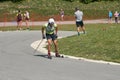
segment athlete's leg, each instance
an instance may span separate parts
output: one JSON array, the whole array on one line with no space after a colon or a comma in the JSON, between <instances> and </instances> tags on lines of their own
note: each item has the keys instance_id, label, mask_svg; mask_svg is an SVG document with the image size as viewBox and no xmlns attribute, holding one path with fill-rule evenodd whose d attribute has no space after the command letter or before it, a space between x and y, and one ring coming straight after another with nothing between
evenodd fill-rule
<instances>
[{"instance_id":1,"label":"athlete's leg","mask_svg":"<svg viewBox=\"0 0 120 80\"><path fill-rule=\"evenodd\" d=\"M26 22L26 29L29 29L29 20L24 21Z\"/></svg>"},{"instance_id":2,"label":"athlete's leg","mask_svg":"<svg viewBox=\"0 0 120 80\"><path fill-rule=\"evenodd\" d=\"M64 21L64 15L61 15L61 20Z\"/></svg>"},{"instance_id":3,"label":"athlete's leg","mask_svg":"<svg viewBox=\"0 0 120 80\"><path fill-rule=\"evenodd\" d=\"M77 32L80 32L80 27L78 25L77 30Z\"/></svg>"},{"instance_id":4,"label":"athlete's leg","mask_svg":"<svg viewBox=\"0 0 120 80\"><path fill-rule=\"evenodd\" d=\"M58 45L57 40L55 40L53 41L55 48L55 56L57 57L61 57L58 51Z\"/></svg>"},{"instance_id":5,"label":"athlete's leg","mask_svg":"<svg viewBox=\"0 0 120 80\"><path fill-rule=\"evenodd\" d=\"M48 56L51 56L50 52L51 50L51 48L52 40L50 39L47 40L48 44Z\"/></svg>"},{"instance_id":6,"label":"athlete's leg","mask_svg":"<svg viewBox=\"0 0 120 80\"><path fill-rule=\"evenodd\" d=\"M85 35L85 27L83 21L81 21L80 24L82 30Z\"/></svg>"},{"instance_id":7,"label":"athlete's leg","mask_svg":"<svg viewBox=\"0 0 120 80\"><path fill-rule=\"evenodd\" d=\"M54 40L53 42L54 44L56 54L57 52L58 54L58 45L57 40Z\"/></svg>"},{"instance_id":8,"label":"athlete's leg","mask_svg":"<svg viewBox=\"0 0 120 80\"><path fill-rule=\"evenodd\" d=\"M85 26L82 26L81 28L84 34L85 34Z\"/></svg>"},{"instance_id":9,"label":"athlete's leg","mask_svg":"<svg viewBox=\"0 0 120 80\"><path fill-rule=\"evenodd\" d=\"M80 35L80 22L76 22L76 24L78 36Z\"/></svg>"},{"instance_id":10,"label":"athlete's leg","mask_svg":"<svg viewBox=\"0 0 120 80\"><path fill-rule=\"evenodd\" d=\"M21 22L20 20L19 25L20 31L22 28L22 20Z\"/></svg>"},{"instance_id":11,"label":"athlete's leg","mask_svg":"<svg viewBox=\"0 0 120 80\"><path fill-rule=\"evenodd\" d=\"M17 21L17 31L19 28L19 21Z\"/></svg>"}]
</instances>

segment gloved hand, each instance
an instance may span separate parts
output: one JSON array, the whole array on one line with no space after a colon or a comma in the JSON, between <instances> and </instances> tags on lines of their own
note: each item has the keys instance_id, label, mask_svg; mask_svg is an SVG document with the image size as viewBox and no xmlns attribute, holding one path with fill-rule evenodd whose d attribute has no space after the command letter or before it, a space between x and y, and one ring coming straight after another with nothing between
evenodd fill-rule
<instances>
[{"instance_id":1,"label":"gloved hand","mask_svg":"<svg viewBox=\"0 0 120 80\"><path fill-rule=\"evenodd\" d=\"M58 38L58 36L59 35L55 34L55 37Z\"/></svg>"},{"instance_id":2,"label":"gloved hand","mask_svg":"<svg viewBox=\"0 0 120 80\"><path fill-rule=\"evenodd\" d=\"M44 34L42 38L45 39L45 35Z\"/></svg>"}]
</instances>

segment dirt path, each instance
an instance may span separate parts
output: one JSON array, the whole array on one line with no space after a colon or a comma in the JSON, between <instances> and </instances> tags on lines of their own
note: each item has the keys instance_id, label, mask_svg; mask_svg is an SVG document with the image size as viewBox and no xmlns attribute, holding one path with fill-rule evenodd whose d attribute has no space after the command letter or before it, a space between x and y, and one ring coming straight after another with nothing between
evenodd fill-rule
<instances>
[{"instance_id":1,"label":"dirt path","mask_svg":"<svg viewBox=\"0 0 120 80\"><path fill-rule=\"evenodd\" d=\"M89 23L90 24L103 23L108 23L108 20L106 19L101 19L97 20L85 20L84 23L87 24ZM15 22L0 22L0 27L1 27L4 26L2 27L11 26L16 26L18 24ZM38 21L32 22L32 20L29 24L32 26L42 25L48 21ZM75 24L75 21L56 21L57 24ZM25 25L25 23L24 21L22 25ZM114 23L114 22L115 21L111 22Z\"/></svg>"}]
</instances>

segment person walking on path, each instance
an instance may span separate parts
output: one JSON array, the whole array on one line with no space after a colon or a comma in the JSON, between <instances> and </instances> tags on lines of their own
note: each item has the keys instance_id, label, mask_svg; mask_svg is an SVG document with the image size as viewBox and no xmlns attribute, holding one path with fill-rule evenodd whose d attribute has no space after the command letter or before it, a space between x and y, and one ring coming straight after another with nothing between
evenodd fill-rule
<instances>
[{"instance_id":1,"label":"person walking on path","mask_svg":"<svg viewBox=\"0 0 120 80\"><path fill-rule=\"evenodd\" d=\"M48 44L48 58L51 59L52 59L51 55L50 51L51 53L51 45L53 41L55 48L55 55L56 57L60 57L60 54L58 52L58 47L57 38L57 34L58 30L57 25L54 20L55 19L51 18L47 21L49 22L45 24L42 28L42 35L43 39L45 39L45 35L44 32L46 32L46 36Z\"/></svg>"},{"instance_id":2,"label":"person walking on path","mask_svg":"<svg viewBox=\"0 0 120 80\"><path fill-rule=\"evenodd\" d=\"M78 34L79 37L80 33L80 29L82 29L82 30L85 35L85 29L83 21L83 12L79 10L80 9L76 7L75 9L75 13L74 13L76 21L77 30Z\"/></svg>"},{"instance_id":3,"label":"person walking on path","mask_svg":"<svg viewBox=\"0 0 120 80\"><path fill-rule=\"evenodd\" d=\"M119 12L118 14L117 10L114 14L115 18L115 23L118 23Z\"/></svg>"},{"instance_id":4,"label":"person walking on path","mask_svg":"<svg viewBox=\"0 0 120 80\"><path fill-rule=\"evenodd\" d=\"M24 17L26 25L26 27L29 31L29 22L30 18L29 13L28 11L25 11Z\"/></svg>"},{"instance_id":5,"label":"person walking on path","mask_svg":"<svg viewBox=\"0 0 120 80\"><path fill-rule=\"evenodd\" d=\"M64 21L64 10L62 9L61 8L60 13L61 21Z\"/></svg>"},{"instance_id":6,"label":"person walking on path","mask_svg":"<svg viewBox=\"0 0 120 80\"><path fill-rule=\"evenodd\" d=\"M111 11L109 11L108 18L108 23L111 23L112 21L112 17L113 15Z\"/></svg>"},{"instance_id":7,"label":"person walking on path","mask_svg":"<svg viewBox=\"0 0 120 80\"><path fill-rule=\"evenodd\" d=\"M119 18L118 19L120 20L120 11L118 16Z\"/></svg>"},{"instance_id":8,"label":"person walking on path","mask_svg":"<svg viewBox=\"0 0 120 80\"><path fill-rule=\"evenodd\" d=\"M17 30L21 29L20 30L22 29L22 24L23 16L20 10L18 10L17 17L16 22L17 20Z\"/></svg>"}]
</instances>

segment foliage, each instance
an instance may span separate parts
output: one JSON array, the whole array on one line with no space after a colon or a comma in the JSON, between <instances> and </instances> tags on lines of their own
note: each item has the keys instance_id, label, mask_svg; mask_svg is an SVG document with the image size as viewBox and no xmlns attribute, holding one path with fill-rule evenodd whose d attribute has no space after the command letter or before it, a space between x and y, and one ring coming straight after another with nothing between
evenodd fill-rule
<instances>
[{"instance_id":1,"label":"foliage","mask_svg":"<svg viewBox=\"0 0 120 80\"><path fill-rule=\"evenodd\" d=\"M10 0L13 2L20 2L24 0L22 0Z\"/></svg>"},{"instance_id":2,"label":"foliage","mask_svg":"<svg viewBox=\"0 0 120 80\"><path fill-rule=\"evenodd\" d=\"M0 2L7 1L11 1L9 0L0 0Z\"/></svg>"},{"instance_id":3,"label":"foliage","mask_svg":"<svg viewBox=\"0 0 120 80\"><path fill-rule=\"evenodd\" d=\"M76 0L65 0L63 1L67 1L72 2Z\"/></svg>"},{"instance_id":4,"label":"foliage","mask_svg":"<svg viewBox=\"0 0 120 80\"><path fill-rule=\"evenodd\" d=\"M93 1L94 0L81 0L79 1L84 3L87 4Z\"/></svg>"},{"instance_id":5,"label":"foliage","mask_svg":"<svg viewBox=\"0 0 120 80\"><path fill-rule=\"evenodd\" d=\"M24 0L0 0L0 2L8 1L15 2L20 2Z\"/></svg>"},{"instance_id":6,"label":"foliage","mask_svg":"<svg viewBox=\"0 0 120 80\"><path fill-rule=\"evenodd\" d=\"M120 0L78 0L80 2L87 4L92 2L96 2L97 1L97 2L104 1L120 1ZM64 0L67 1L72 2L76 0Z\"/></svg>"},{"instance_id":7,"label":"foliage","mask_svg":"<svg viewBox=\"0 0 120 80\"><path fill-rule=\"evenodd\" d=\"M84 18L82 19L97 19L108 18L108 11L110 10L114 13L116 11L120 12L120 8L119 3L118 1L107 1L93 2L89 4L84 4L80 2L78 1L80 0L75 0L72 2L64 0L49 0L51 1L45 0L23 0L22 2L18 3L14 3L10 1L6 1L4 0L4 2L0 2L0 21L15 21L15 17L19 8L23 14L27 9L30 13L30 17L32 21L44 21L48 19L51 15L54 15L56 19L56 20L60 20L59 11L62 8L64 10L65 14L65 20L75 20L74 17L74 10L75 12L74 8L77 7L79 7L80 10L83 11L84 15Z\"/></svg>"}]
</instances>

